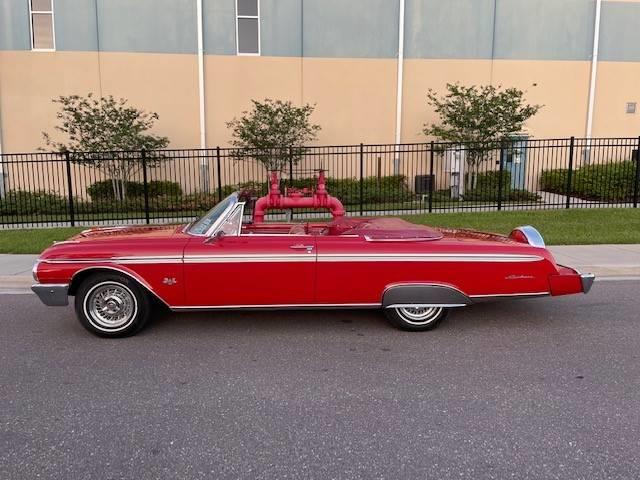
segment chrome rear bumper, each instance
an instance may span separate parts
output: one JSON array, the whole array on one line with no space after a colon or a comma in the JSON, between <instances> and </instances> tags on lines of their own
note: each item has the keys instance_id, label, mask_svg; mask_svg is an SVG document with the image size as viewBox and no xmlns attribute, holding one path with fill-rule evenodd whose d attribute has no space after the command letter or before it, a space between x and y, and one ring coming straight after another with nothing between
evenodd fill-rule
<instances>
[{"instance_id":1,"label":"chrome rear bumper","mask_svg":"<svg viewBox=\"0 0 640 480\"><path fill-rule=\"evenodd\" d=\"M581 281L582 285L582 289L585 294L589 292L593 284L595 279L595 275L590 273L586 273L588 274L580 274Z\"/></svg>"},{"instance_id":2,"label":"chrome rear bumper","mask_svg":"<svg viewBox=\"0 0 640 480\"><path fill-rule=\"evenodd\" d=\"M34 293L36 293L40 300L47 306L64 306L68 305L68 284L34 284L31 288Z\"/></svg>"}]
</instances>

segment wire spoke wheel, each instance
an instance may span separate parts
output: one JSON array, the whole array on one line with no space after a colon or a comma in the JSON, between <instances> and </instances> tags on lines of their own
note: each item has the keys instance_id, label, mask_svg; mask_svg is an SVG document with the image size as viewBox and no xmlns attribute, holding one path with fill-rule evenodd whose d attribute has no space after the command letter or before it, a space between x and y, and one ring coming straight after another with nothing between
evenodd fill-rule
<instances>
[{"instance_id":1,"label":"wire spoke wheel","mask_svg":"<svg viewBox=\"0 0 640 480\"><path fill-rule=\"evenodd\" d=\"M103 282L94 286L87 294L85 298L84 305L85 314L96 327L111 331L119 330L127 326L134 318L137 312L137 301L135 296L129 288L122 284L114 282Z\"/></svg>"},{"instance_id":2,"label":"wire spoke wheel","mask_svg":"<svg viewBox=\"0 0 640 480\"><path fill-rule=\"evenodd\" d=\"M419 306L415 307L400 307L395 310L401 318L406 322L412 325L421 326L427 325L439 319L444 309L443 307L434 307Z\"/></svg>"}]
</instances>

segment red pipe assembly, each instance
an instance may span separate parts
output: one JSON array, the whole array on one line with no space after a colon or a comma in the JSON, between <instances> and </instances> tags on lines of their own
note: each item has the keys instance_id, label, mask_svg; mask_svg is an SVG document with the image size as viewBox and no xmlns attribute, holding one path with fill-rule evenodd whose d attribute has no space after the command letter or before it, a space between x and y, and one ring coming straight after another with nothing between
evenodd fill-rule
<instances>
[{"instance_id":1,"label":"red pipe assembly","mask_svg":"<svg viewBox=\"0 0 640 480\"><path fill-rule=\"evenodd\" d=\"M253 214L253 223L264 223L264 217L267 210L272 209L288 209L299 208L328 209L331 213L334 219L345 215L345 211L341 202L336 198L328 194L326 187L326 178L323 170L320 170L317 181L317 185L315 190L291 188L285 189L285 195L282 195L279 186L278 171L271 171L269 179L270 187L268 194L258 199L255 204Z\"/></svg>"}]
</instances>

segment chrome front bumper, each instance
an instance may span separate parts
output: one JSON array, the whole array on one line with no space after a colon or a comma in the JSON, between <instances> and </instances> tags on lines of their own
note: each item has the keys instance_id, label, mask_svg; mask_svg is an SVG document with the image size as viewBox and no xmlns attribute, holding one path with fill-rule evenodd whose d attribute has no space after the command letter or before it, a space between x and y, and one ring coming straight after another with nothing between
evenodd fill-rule
<instances>
[{"instance_id":1,"label":"chrome front bumper","mask_svg":"<svg viewBox=\"0 0 640 480\"><path fill-rule=\"evenodd\" d=\"M34 284L31 288L34 293L36 293L40 300L47 306L64 306L68 305L68 284Z\"/></svg>"},{"instance_id":2,"label":"chrome front bumper","mask_svg":"<svg viewBox=\"0 0 640 480\"><path fill-rule=\"evenodd\" d=\"M582 285L582 289L585 294L589 292L593 284L595 279L595 275L590 273L586 273L588 274L580 274L581 281Z\"/></svg>"}]
</instances>

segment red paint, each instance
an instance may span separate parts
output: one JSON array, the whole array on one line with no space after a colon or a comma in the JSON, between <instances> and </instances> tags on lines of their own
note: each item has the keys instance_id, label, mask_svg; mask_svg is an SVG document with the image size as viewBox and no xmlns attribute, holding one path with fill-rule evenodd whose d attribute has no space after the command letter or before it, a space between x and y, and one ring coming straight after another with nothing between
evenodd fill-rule
<instances>
[{"instance_id":1,"label":"red paint","mask_svg":"<svg viewBox=\"0 0 640 480\"><path fill-rule=\"evenodd\" d=\"M288 209L297 208L328 209L334 218L344 217L345 211L341 202L336 198L329 195L326 188L326 179L323 170L320 170L316 189L310 192L307 188L301 189L289 188L283 196L280 190L277 171L272 171L270 175L270 189L268 194L258 199L254 207L253 218L254 223L260 223L264 222L264 217L267 210L272 209Z\"/></svg>"},{"instance_id":2,"label":"red paint","mask_svg":"<svg viewBox=\"0 0 640 480\"><path fill-rule=\"evenodd\" d=\"M339 218L331 222L287 223L260 223L243 226L241 235L210 239L183 233L183 227L134 227L88 230L68 241L52 246L43 252L36 272L40 283L69 283L75 274L88 268L112 268L127 274L140 281L172 307L187 307L302 304L380 304L385 288L398 283L426 283L452 286L471 297L532 294L566 295L583 292L579 274L570 268L558 266L549 250L531 246L522 238L456 229L438 229L417 225L398 219L381 218L369 219Z\"/></svg>"}]
</instances>

